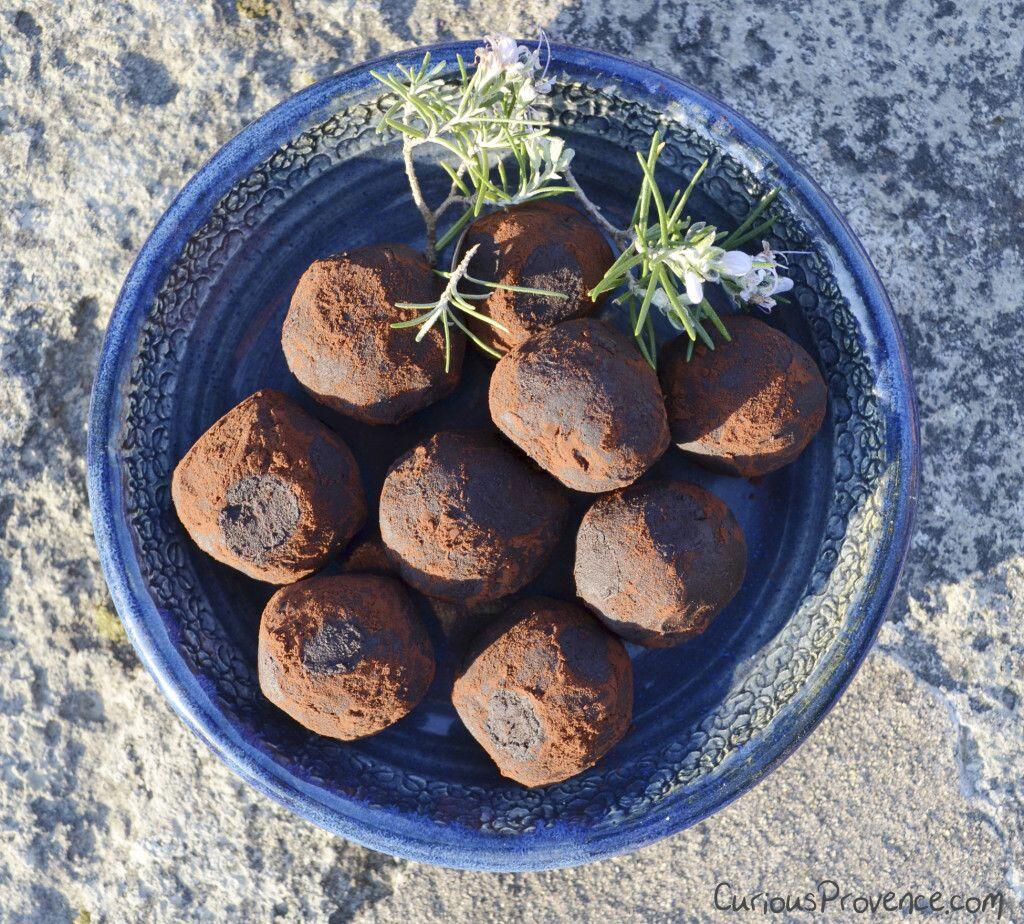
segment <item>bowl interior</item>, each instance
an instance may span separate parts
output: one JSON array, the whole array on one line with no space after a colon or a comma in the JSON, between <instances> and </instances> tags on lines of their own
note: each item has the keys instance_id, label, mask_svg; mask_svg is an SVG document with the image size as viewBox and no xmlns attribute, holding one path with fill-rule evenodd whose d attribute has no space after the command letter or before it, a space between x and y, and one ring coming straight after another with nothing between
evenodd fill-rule
<instances>
[{"instance_id":1,"label":"bowl interior","mask_svg":"<svg viewBox=\"0 0 1024 924\"><path fill-rule=\"evenodd\" d=\"M752 201L775 182L783 185L773 243L792 252L793 303L769 319L815 356L830 386L829 412L818 436L794 465L755 482L710 474L670 451L652 472L702 483L728 504L743 525L750 554L744 588L703 636L673 649L652 652L631 646L636 682L633 726L624 740L594 768L563 784L530 791L503 779L461 725L448 698L464 644L483 620L420 603L440 660L427 699L405 720L373 738L343 744L309 734L262 698L255 674L259 613L273 590L205 557L187 538L169 502L169 477L175 463L211 423L244 397L265 386L286 391L343 436L358 459L372 510L389 463L438 428L489 426L486 397L491 361L471 348L455 394L395 428L363 426L317 405L305 396L286 367L278 337L296 280L313 259L348 248L389 240L420 245L423 230L409 198L398 146L372 133L380 99L365 78L336 78L337 84L249 139L264 151L254 164L230 158L209 165L218 193L176 217L188 226L187 239L141 261L146 284L122 299L123 326L106 359L113 387L99 496L109 516L98 531L116 602L141 653L183 715L243 775L320 824L389 852L456 865L511 869L572 863L643 843L692 822L751 783L799 741L851 674L881 615L877 579L891 558L902 432L893 433L892 407L907 403L906 394L878 384L892 379L888 324L857 282L851 258L764 152L753 161L731 132L715 135L713 112L672 112L662 95L624 73L609 87L607 60L555 49L560 72L554 109L558 130L578 153L573 169L591 197L617 222L627 219L640 174L631 150L645 147L654 126L666 128L669 142L660 176L665 188L683 184L705 156L713 161L691 204L694 216L732 228ZM545 572L524 591L573 598L571 532ZM441 197L443 176L425 168L428 199ZM575 494L577 521L593 497Z\"/></svg>"}]
</instances>

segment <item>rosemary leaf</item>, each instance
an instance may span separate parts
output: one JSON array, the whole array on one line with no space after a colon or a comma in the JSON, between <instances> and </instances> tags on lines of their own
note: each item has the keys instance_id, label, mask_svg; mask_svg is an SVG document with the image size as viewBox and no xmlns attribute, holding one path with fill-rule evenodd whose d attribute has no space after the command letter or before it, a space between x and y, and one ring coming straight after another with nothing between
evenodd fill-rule
<instances>
[{"instance_id":1,"label":"rosemary leaf","mask_svg":"<svg viewBox=\"0 0 1024 924\"><path fill-rule=\"evenodd\" d=\"M472 276L467 273L463 278L470 282L490 288L521 293L532 294L562 299L567 299L568 295L548 289L519 286L482 280Z\"/></svg>"},{"instance_id":2,"label":"rosemary leaf","mask_svg":"<svg viewBox=\"0 0 1024 924\"><path fill-rule=\"evenodd\" d=\"M656 276L651 275L640 309L638 318L636 321L634 329L634 336L639 336L643 327L648 319L649 308L654 294L657 288L658 281Z\"/></svg>"},{"instance_id":3,"label":"rosemary leaf","mask_svg":"<svg viewBox=\"0 0 1024 924\"><path fill-rule=\"evenodd\" d=\"M470 206L441 237L436 244L436 248L438 252L443 251L446 246L452 241L473 218L473 210Z\"/></svg>"},{"instance_id":4,"label":"rosemary leaf","mask_svg":"<svg viewBox=\"0 0 1024 924\"><path fill-rule=\"evenodd\" d=\"M686 189L682 194L671 216L671 220L673 224L677 223L699 179L705 171L709 163L709 159L705 159L698 169L694 173Z\"/></svg>"},{"instance_id":5,"label":"rosemary leaf","mask_svg":"<svg viewBox=\"0 0 1024 924\"><path fill-rule=\"evenodd\" d=\"M776 221L776 217L772 217L767 220L753 229L744 234L735 240L730 240L730 248L738 247L752 239L756 239L768 231L773 226Z\"/></svg>"},{"instance_id":6,"label":"rosemary leaf","mask_svg":"<svg viewBox=\"0 0 1024 924\"><path fill-rule=\"evenodd\" d=\"M758 203L748 214L740 226L723 241L722 246L727 249L731 249L739 245L741 236L757 219L778 195L778 189L773 189L768 193L762 196Z\"/></svg>"},{"instance_id":7,"label":"rosemary leaf","mask_svg":"<svg viewBox=\"0 0 1024 924\"><path fill-rule=\"evenodd\" d=\"M501 358L502 354L484 342L472 331L458 319L458 317L453 315L451 320L456 326L460 328L471 341L482 350L497 359Z\"/></svg>"}]
</instances>

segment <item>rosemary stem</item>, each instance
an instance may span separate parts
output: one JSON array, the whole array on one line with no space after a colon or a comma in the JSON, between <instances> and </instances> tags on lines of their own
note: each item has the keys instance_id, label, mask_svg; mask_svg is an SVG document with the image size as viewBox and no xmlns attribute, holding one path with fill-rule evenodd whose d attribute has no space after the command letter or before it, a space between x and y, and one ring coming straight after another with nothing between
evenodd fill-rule
<instances>
[{"instance_id":1,"label":"rosemary stem","mask_svg":"<svg viewBox=\"0 0 1024 924\"><path fill-rule=\"evenodd\" d=\"M435 221L441 218L448 208L460 204L468 204L472 201L466 197L456 193L450 193L447 197L433 212Z\"/></svg>"},{"instance_id":2,"label":"rosemary stem","mask_svg":"<svg viewBox=\"0 0 1024 924\"><path fill-rule=\"evenodd\" d=\"M467 250L459 264L453 269L448 279L447 284L439 302L447 304L451 300L453 293L456 293L458 284L466 274L470 263L473 257L479 248L480 244L475 244Z\"/></svg>"},{"instance_id":3,"label":"rosemary stem","mask_svg":"<svg viewBox=\"0 0 1024 924\"><path fill-rule=\"evenodd\" d=\"M623 249L628 246L631 240L629 232L618 228L608 221L598 208L587 196L573 174L570 168L565 168L563 175L563 179L572 189L577 198L594 219L615 241Z\"/></svg>"},{"instance_id":4,"label":"rosemary stem","mask_svg":"<svg viewBox=\"0 0 1024 924\"><path fill-rule=\"evenodd\" d=\"M414 145L409 139L403 139L403 159L412 197L415 204L421 215L424 222L426 235L426 244L424 256L431 268L436 265L436 232L437 216L428 206L424 198L415 169L412 153Z\"/></svg>"},{"instance_id":5,"label":"rosemary stem","mask_svg":"<svg viewBox=\"0 0 1024 924\"><path fill-rule=\"evenodd\" d=\"M629 292L638 297L644 299L646 295L646 289L638 283L632 272L628 272L627 275L627 285Z\"/></svg>"}]
</instances>

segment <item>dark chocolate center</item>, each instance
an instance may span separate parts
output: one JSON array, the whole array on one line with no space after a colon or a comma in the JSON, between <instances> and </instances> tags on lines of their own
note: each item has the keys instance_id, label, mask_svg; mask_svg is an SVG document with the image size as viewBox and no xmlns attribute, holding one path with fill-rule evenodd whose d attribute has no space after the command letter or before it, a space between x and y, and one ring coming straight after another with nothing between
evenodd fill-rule
<instances>
[{"instance_id":1,"label":"dark chocolate center","mask_svg":"<svg viewBox=\"0 0 1024 924\"><path fill-rule=\"evenodd\" d=\"M219 523L226 546L239 557L257 564L263 564L272 552L290 538L299 522L300 512L298 500L286 482L275 474L244 477L233 484L226 493L227 504L220 513Z\"/></svg>"},{"instance_id":2,"label":"dark chocolate center","mask_svg":"<svg viewBox=\"0 0 1024 924\"><path fill-rule=\"evenodd\" d=\"M576 312L577 292L582 275L578 261L563 245L553 242L545 242L538 245L523 264L519 285L567 294L568 299L554 299L549 296L522 293L517 296L516 301L518 312L524 319L536 322L550 317L553 310L556 317L570 317Z\"/></svg>"},{"instance_id":3,"label":"dark chocolate center","mask_svg":"<svg viewBox=\"0 0 1024 924\"><path fill-rule=\"evenodd\" d=\"M488 715L485 727L486 732L497 747L513 760L522 761L533 757L540 747L545 738L540 722L533 705L528 697L515 691L504 689L493 693L488 704Z\"/></svg>"},{"instance_id":4,"label":"dark chocolate center","mask_svg":"<svg viewBox=\"0 0 1024 924\"><path fill-rule=\"evenodd\" d=\"M301 660L304 667L312 673L327 674L348 673L356 667L367 652L366 637L362 630L355 624L346 620L330 619L325 621L316 634L304 641L301 647Z\"/></svg>"}]
</instances>

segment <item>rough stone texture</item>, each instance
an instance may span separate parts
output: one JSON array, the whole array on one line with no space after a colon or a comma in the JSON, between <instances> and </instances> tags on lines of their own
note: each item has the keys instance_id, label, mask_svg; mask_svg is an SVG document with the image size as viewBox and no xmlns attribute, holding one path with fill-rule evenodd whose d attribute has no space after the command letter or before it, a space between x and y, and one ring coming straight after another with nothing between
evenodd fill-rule
<instances>
[{"instance_id":1,"label":"rough stone texture","mask_svg":"<svg viewBox=\"0 0 1024 924\"><path fill-rule=\"evenodd\" d=\"M707 921L717 880L743 891L805 891L826 876L853 890L905 885L1024 895L1024 793L1019 782L1024 718L1024 506L1020 444L1024 402L1024 361L1018 340L1024 277L1021 2L958 4L928 0L712 5L670 0L523 0L518 5L442 0L207 0L173 4L151 0L0 0L0 523L0 908L11 922L67 921L86 910L93 921L280 920L552 920ZM413 42L477 35L495 25L638 56L707 89L763 125L804 163L849 219L877 264L901 319L916 372L923 419L924 491L910 563L879 644L837 709L784 767L717 817L638 854L574 871L500 876L448 872L393 860L329 837L246 788L182 727L128 648L109 610L88 525L83 460L88 391L106 319L137 247L186 178L242 125L312 79Z\"/></svg>"}]
</instances>

